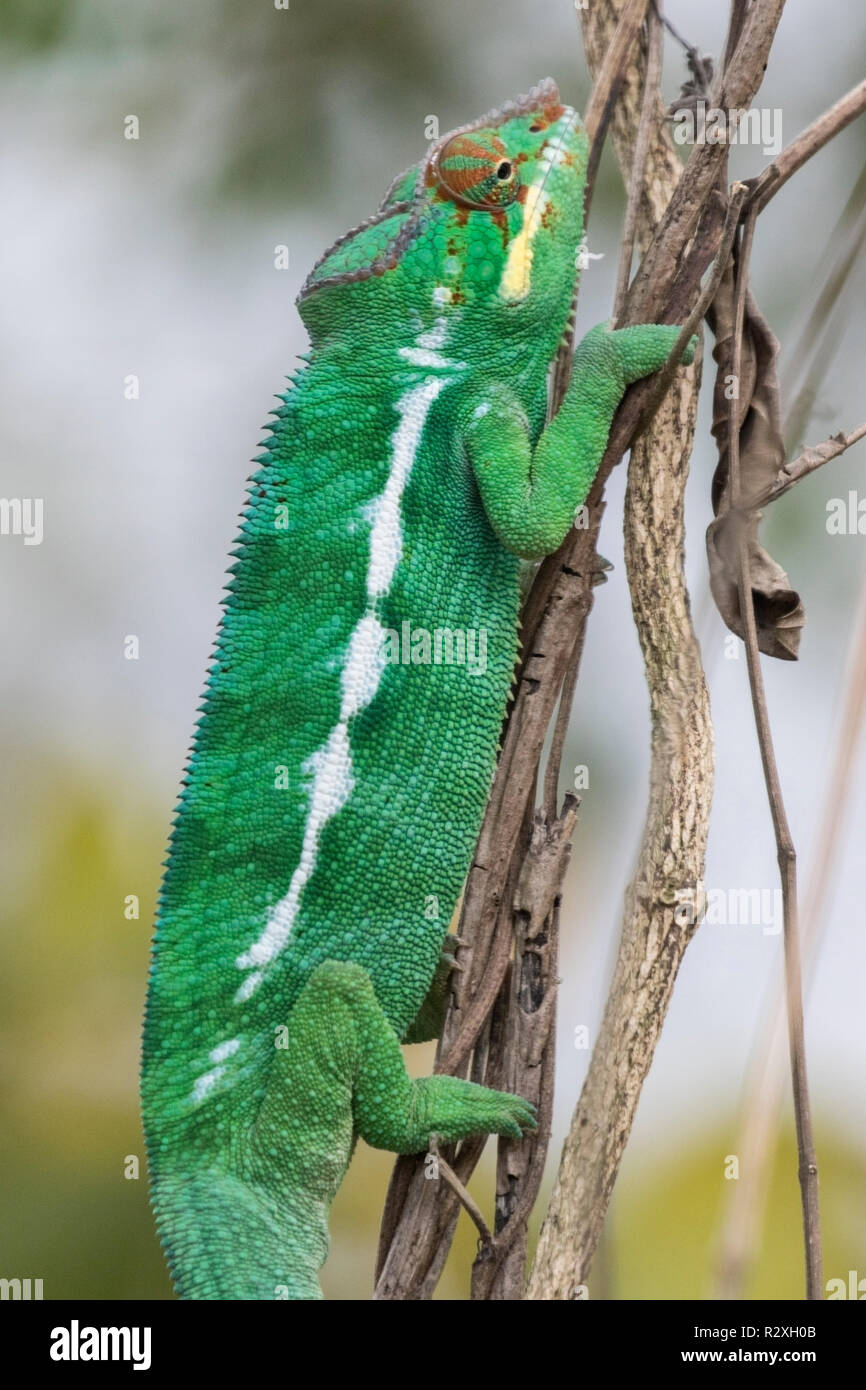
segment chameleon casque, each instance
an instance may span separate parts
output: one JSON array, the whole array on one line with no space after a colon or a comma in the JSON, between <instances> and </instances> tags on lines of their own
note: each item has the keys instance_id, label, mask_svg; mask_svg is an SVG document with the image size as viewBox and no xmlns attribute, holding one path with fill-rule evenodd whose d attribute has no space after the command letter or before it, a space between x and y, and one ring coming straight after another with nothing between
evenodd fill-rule
<instances>
[{"instance_id":1,"label":"chameleon casque","mask_svg":"<svg viewBox=\"0 0 866 1390\"><path fill-rule=\"evenodd\" d=\"M548 370L569 324L582 231L587 139L580 120L548 78L525 96L445 137L393 184L376 214L334 243L310 274L297 301L312 347L281 401L248 493L214 654L171 836L154 940L143 1042L142 1097L153 1206L177 1292L190 1299L315 1299L328 1246L327 1216L358 1137L399 1154L425 1150L432 1132L447 1142L485 1131L517 1137L535 1122L529 1103L446 1075L409 1080L399 1042L424 1038L425 999L442 992L443 942L469 866L489 790L518 649L521 560L537 560L560 545L596 474L616 407L628 383L659 369L674 345L675 326L595 327L579 345L563 407L546 426Z\"/></svg>"}]
</instances>

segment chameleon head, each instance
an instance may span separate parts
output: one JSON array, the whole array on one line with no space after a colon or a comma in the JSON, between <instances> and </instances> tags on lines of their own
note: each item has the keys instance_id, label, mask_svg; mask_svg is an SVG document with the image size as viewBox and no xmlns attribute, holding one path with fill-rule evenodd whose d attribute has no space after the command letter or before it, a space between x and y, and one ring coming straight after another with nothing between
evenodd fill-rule
<instances>
[{"instance_id":1,"label":"chameleon head","mask_svg":"<svg viewBox=\"0 0 866 1390\"><path fill-rule=\"evenodd\" d=\"M573 287L575 259L582 233L587 140L578 112L561 104L555 83L547 79L526 96L483 119L485 123L447 136L434 150L427 164L427 182L434 190L433 198L453 205L452 222L465 229L460 266L446 261L445 269L459 280L458 290L494 309L500 304L513 311L521 306L549 312Z\"/></svg>"},{"instance_id":2,"label":"chameleon head","mask_svg":"<svg viewBox=\"0 0 866 1390\"><path fill-rule=\"evenodd\" d=\"M576 257L582 236L587 137L577 112L561 103L555 82L547 78L524 96L443 137L432 146L426 158L396 179L375 215L335 243L314 268L301 293L299 304L312 333L333 326L343 315L335 300L352 300L352 317L363 312L362 302L373 292L384 330L390 320L405 338L407 319L429 325L430 317L459 318L465 327L525 341L530 324L534 340L549 337L555 345L568 319L574 291Z\"/></svg>"}]
</instances>

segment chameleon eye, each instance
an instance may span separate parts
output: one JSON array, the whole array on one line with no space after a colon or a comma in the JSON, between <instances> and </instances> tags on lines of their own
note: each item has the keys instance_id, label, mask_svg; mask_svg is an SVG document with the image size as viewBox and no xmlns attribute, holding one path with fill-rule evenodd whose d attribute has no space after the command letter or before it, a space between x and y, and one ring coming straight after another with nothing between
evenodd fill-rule
<instances>
[{"instance_id":1,"label":"chameleon eye","mask_svg":"<svg viewBox=\"0 0 866 1390\"><path fill-rule=\"evenodd\" d=\"M453 137L439 152L436 161L436 177L441 190L456 201L474 208L496 210L514 202L518 195L520 184L517 171L498 137L480 132L471 132Z\"/></svg>"}]
</instances>

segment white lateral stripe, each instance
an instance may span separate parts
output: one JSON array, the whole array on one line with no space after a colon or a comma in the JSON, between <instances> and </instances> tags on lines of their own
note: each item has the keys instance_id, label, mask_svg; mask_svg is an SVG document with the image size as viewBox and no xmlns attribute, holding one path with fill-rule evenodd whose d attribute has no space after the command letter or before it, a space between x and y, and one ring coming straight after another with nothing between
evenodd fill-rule
<instances>
[{"instance_id":1,"label":"white lateral stripe","mask_svg":"<svg viewBox=\"0 0 866 1390\"><path fill-rule=\"evenodd\" d=\"M342 699L340 719L346 721L370 704L376 693L385 663L385 654L383 644L385 633L379 620L373 612L367 612L355 628L350 639L345 665L341 675Z\"/></svg>"},{"instance_id":2,"label":"white lateral stripe","mask_svg":"<svg viewBox=\"0 0 866 1390\"><path fill-rule=\"evenodd\" d=\"M441 378L431 378L406 392L396 404L401 420L392 438L392 463L385 489L368 513L372 523L367 584L370 605L353 631L348 644L341 679L342 699L339 719L326 744L316 752L305 767L314 774L300 858L285 896L270 910L264 932L250 948L236 959L237 968L246 970L267 965L279 955L287 943L299 910L303 891L316 869L320 836L326 824L345 806L354 784L347 722L373 701L386 663L383 648L384 630L373 608L376 599L388 591L403 548L400 512L402 497L421 439L429 408L446 382ZM262 980L261 969L237 993L235 1002L242 1002L253 994Z\"/></svg>"},{"instance_id":3,"label":"white lateral stripe","mask_svg":"<svg viewBox=\"0 0 866 1390\"><path fill-rule=\"evenodd\" d=\"M367 593L372 600L387 593L402 551L402 537L400 514L402 495L413 464L430 407L446 383L444 377L429 378L405 393L398 402L396 408L401 417L392 441L392 464L386 486L377 503L370 543L370 559L367 580Z\"/></svg>"},{"instance_id":4,"label":"white lateral stripe","mask_svg":"<svg viewBox=\"0 0 866 1390\"><path fill-rule=\"evenodd\" d=\"M388 591L402 551L401 506L403 493L418 451L429 410L448 378L429 378L405 392L395 406L400 419L392 438L392 461L384 492L365 507L362 514L371 527L367 583L368 606L350 636L341 675L341 705L338 721L325 744L305 763L303 771L312 775L308 811L299 861L284 897L270 909L265 927L257 942L236 958L237 969L250 971L233 996L235 1005L244 1003L255 994L265 977L265 969L285 948L300 907L302 893L315 870L321 832L347 801L354 785L348 721L373 701L386 665L383 643L384 631L375 610L378 599ZM222 1064L240 1048L239 1038L216 1045L208 1060L220 1064L195 1080L191 1098L195 1103L207 1098L227 1070ZM447 320L438 317L432 329L416 338L416 352L437 355L447 336ZM464 365L441 359L435 364L458 370Z\"/></svg>"},{"instance_id":5,"label":"white lateral stripe","mask_svg":"<svg viewBox=\"0 0 866 1390\"><path fill-rule=\"evenodd\" d=\"M303 890L315 870L320 835L326 824L345 805L353 786L351 758L346 720L342 720L333 728L326 744L315 752L303 769L313 773L309 812L306 821L300 858L285 895L271 910L263 933L251 947L236 959L238 969L248 969L269 963L281 952L288 939L298 911Z\"/></svg>"},{"instance_id":6,"label":"white lateral stripe","mask_svg":"<svg viewBox=\"0 0 866 1390\"><path fill-rule=\"evenodd\" d=\"M432 349L415 347L399 349L399 355L415 366L426 367L449 368L452 364L443 355Z\"/></svg>"},{"instance_id":7,"label":"white lateral stripe","mask_svg":"<svg viewBox=\"0 0 866 1390\"><path fill-rule=\"evenodd\" d=\"M225 1072L225 1067L219 1066L196 1079L193 1089L192 1098L194 1102L200 1102L212 1091Z\"/></svg>"},{"instance_id":8,"label":"white lateral stripe","mask_svg":"<svg viewBox=\"0 0 866 1390\"><path fill-rule=\"evenodd\" d=\"M424 349L437 350L445 345L448 333L448 320L446 316L440 315L435 320L431 329L418 335L415 341L418 348ZM402 354L412 349L400 349Z\"/></svg>"},{"instance_id":9,"label":"white lateral stripe","mask_svg":"<svg viewBox=\"0 0 866 1390\"><path fill-rule=\"evenodd\" d=\"M221 1043L212 1050L209 1055L209 1060L215 1063L221 1063L234 1054L240 1048L240 1039L236 1038Z\"/></svg>"},{"instance_id":10,"label":"white lateral stripe","mask_svg":"<svg viewBox=\"0 0 866 1390\"><path fill-rule=\"evenodd\" d=\"M258 988L263 978L263 972L259 970L255 970L248 974L239 987L234 997L233 1002L239 1004L244 1002L254 994Z\"/></svg>"},{"instance_id":11,"label":"white lateral stripe","mask_svg":"<svg viewBox=\"0 0 866 1390\"><path fill-rule=\"evenodd\" d=\"M418 335L413 346L398 349L398 354L414 366L453 369L462 368L465 364L452 362L438 351L446 341L448 329L448 319L444 316L438 316L431 329ZM443 293L450 297L451 291L443 289ZM438 291L434 291L434 301Z\"/></svg>"}]
</instances>

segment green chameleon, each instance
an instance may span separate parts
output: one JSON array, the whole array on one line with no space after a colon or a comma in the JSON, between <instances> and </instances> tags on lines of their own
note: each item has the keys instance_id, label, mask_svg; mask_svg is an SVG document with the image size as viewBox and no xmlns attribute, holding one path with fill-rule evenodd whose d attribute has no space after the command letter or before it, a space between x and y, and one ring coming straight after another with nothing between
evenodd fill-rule
<instances>
[{"instance_id":1,"label":"green chameleon","mask_svg":"<svg viewBox=\"0 0 866 1390\"><path fill-rule=\"evenodd\" d=\"M409 1080L399 1043L436 1035L432 1004L445 998L443 944L472 856L491 782L518 650L521 560L537 560L561 544L596 475L613 414L628 384L660 368L675 343L675 326L595 327L579 345L563 408L545 425L549 368L568 326L582 234L587 138L579 118L548 79L530 93L442 139L392 185L376 214L339 239L314 267L298 299L312 349L282 400L249 488L220 628L173 828L155 934L143 1041L142 1098L154 1212L177 1291L184 1299L318 1299L318 1272L328 1252L328 1212L358 1138L397 1154L424 1151L434 1133L449 1142L486 1131L517 1138L535 1123L532 1106L520 1098L443 1075Z\"/></svg>"}]
</instances>

